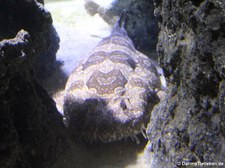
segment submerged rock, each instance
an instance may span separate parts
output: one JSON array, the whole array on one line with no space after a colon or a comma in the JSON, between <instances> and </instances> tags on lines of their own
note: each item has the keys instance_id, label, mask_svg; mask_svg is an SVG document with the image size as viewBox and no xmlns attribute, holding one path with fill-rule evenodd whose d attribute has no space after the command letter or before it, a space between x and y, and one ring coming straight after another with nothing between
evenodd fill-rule
<instances>
[{"instance_id":1,"label":"submerged rock","mask_svg":"<svg viewBox=\"0 0 225 168\"><path fill-rule=\"evenodd\" d=\"M40 0L41 3L33 0L11 0L13 1L5 0L0 0L0 40L7 38L12 38L16 35L19 30L23 29L29 32L31 39L33 43L34 56L33 69L35 70L35 74L40 78L46 77L53 72L56 65L56 59L55 55L59 47L59 38L52 24L52 18L50 13L44 8L43 4L43 0Z\"/></svg>"},{"instance_id":2,"label":"submerged rock","mask_svg":"<svg viewBox=\"0 0 225 168\"><path fill-rule=\"evenodd\" d=\"M62 117L57 110L54 102L48 94L39 84L35 79L32 73L32 63L34 60L34 52L32 48L31 37L25 30L20 30L14 39L7 39L0 42L0 130L1 134L0 143L0 168L7 168L23 167L30 168L41 168L52 167L55 161L66 147L66 142L65 144L66 137Z\"/></svg>"},{"instance_id":3,"label":"submerged rock","mask_svg":"<svg viewBox=\"0 0 225 168\"><path fill-rule=\"evenodd\" d=\"M178 167L193 162L216 162L224 165L225 151L225 111L224 107L225 99L225 66L225 34L224 30L225 24L225 13L223 8L224 2L218 0L216 1L207 0L199 1L186 1L180 0L176 1L168 0L155 0L155 14L159 21L161 30L159 34L159 39L157 47L157 51L160 58L160 64L163 69L165 75L168 83L168 90L165 98L153 111L147 133L150 141L148 147L147 152L151 159L151 163L150 167Z\"/></svg>"}]
</instances>

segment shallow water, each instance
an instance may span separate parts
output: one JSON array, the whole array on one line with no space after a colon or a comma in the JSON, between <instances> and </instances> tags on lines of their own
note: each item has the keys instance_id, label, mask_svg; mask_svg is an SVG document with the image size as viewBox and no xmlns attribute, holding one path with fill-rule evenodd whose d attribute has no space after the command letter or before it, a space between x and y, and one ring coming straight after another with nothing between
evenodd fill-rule
<instances>
[{"instance_id":1,"label":"shallow water","mask_svg":"<svg viewBox=\"0 0 225 168\"><path fill-rule=\"evenodd\" d=\"M52 95L57 105L58 110L62 113L62 102L63 90L67 79L70 74L77 65L80 60L84 59L102 38L108 36L111 30L110 26L104 22L100 16L96 15L92 17L88 14L84 8L84 1L78 0L47 0L45 3L45 7L51 12L53 19L53 23L60 38L60 48L57 53L57 60L63 61L63 64L55 74L45 82L45 86ZM140 145L130 139L123 141L105 144L96 144L86 145L75 141L71 143L71 150L67 151L65 155L61 156L56 162L56 167L59 168L121 168L148 168L147 164L148 160L144 156L144 148L147 142L147 141L142 138ZM112 0L105 0L103 6L108 7Z\"/></svg>"}]
</instances>

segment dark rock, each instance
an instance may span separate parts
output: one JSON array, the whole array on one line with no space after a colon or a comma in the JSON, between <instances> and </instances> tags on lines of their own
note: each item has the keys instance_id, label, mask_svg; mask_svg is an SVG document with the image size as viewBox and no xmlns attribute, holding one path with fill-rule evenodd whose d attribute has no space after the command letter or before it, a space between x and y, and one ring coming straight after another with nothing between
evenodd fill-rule
<instances>
[{"instance_id":1,"label":"dark rock","mask_svg":"<svg viewBox=\"0 0 225 168\"><path fill-rule=\"evenodd\" d=\"M19 30L23 29L29 32L31 39L33 43L34 56L35 58L33 68L36 75L40 78L46 77L50 75L54 70L56 66L56 59L55 55L59 47L59 38L52 24L52 18L50 13L44 8L43 4L43 0L40 0L39 2L32 0L0 0L0 40L7 38L12 38L16 35Z\"/></svg>"},{"instance_id":2,"label":"dark rock","mask_svg":"<svg viewBox=\"0 0 225 168\"><path fill-rule=\"evenodd\" d=\"M0 130L1 134L0 143L0 168L14 168L18 167L31 168L43 168L52 167L55 161L66 147L66 137L62 117L58 112L56 108L55 103L48 94L39 84L34 78L32 74L32 63L34 60L34 52L32 46L30 35L22 29L16 36L16 38L4 40L0 42Z\"/></svg>"},{"instance_id":3,"label":"dark rock","mask_svg":"<svg viewBox=\"0 0 225 168\"><path fill-rule=\"evenodd\" d=\"M154 16L154 8L153 1L151 0L145 1L147 0L134 0L128 1L118 0L114 1L109 9L105 9L91 0L86 0L86 2L85 6L88 12L92 15L99 13L102 18L108 23L111 25L114 25L116 21L124 9L128 11L128 18L127 31L130 38L131 38L135 45L136 49L137 49L146 54L155 51L157 41L158 29L159 31L158 26L156 18Z\"/></svg>"},{"instance_id":4,"label":"dark rock","mask_svg":"<svg viewBox=\"0 0 225 168\"><path fill-rule=\"evenodd\" d=\"M159 34L159 39L157 47L157 51L160 59L160 64L163 69L165 75L168 83L168 90L165 99L153 110L149 126L147 131L150 142L148 154L152 156L152 161L150 167L178 167L186 162L211 162L224 163L225 153L225 111L224 107L225 99L225 71L224 67L225 63L225 17L224 2L219 0L215 1L207 0L196 1L172 0L154 0L156 16L159 20L161 30Z\"/></svg>"},{"instance_id":5,"label":"dark rock","mask_svg":"<svg viewBox=\"0 0 225 168\"><path fill-rule=\"evenodd\" d=\"M200 2L191 1L155 0L155 11L156 15L159 20L161 30L159 34L159 39L157 49L160 60L160 64L164 71L168 84L168 90L165 98L153 111L149 126L147 131L150 141L148 154L152 156L152 163L150 167L178 167L185 162L223 162L225 155L225 123L224 125L225 110L224 105L225 101L224 97L225 89L224 85L225 81L225 54L225 29L225 14L222 1L216 1L204 0Z\"/></svg>"},{"instance_id":6,"label":"dark rock","mask_svg":"<svg viewBox=\"0 0 225 168\"><path fill-rule=\"evenodd\" d=\"M37 0L38 2L44 4L44 0Z\"/></svg>"}]
</instances>

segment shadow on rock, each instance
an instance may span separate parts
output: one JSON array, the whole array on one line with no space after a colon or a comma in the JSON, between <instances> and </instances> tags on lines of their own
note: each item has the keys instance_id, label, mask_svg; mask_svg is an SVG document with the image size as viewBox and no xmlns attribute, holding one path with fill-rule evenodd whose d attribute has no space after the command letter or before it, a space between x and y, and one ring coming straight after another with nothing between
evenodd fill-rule
<instances>
[{"instance_id":1,"label":"shadow on rock","mask_svg":"<svg viewBox=\"0 0 225 168\"><path fill-rule=\"evenodd\" d=\"M36 1L30 1L26 0L16 1L0 0L1 5L0 8L0 40L7 38L12 38L22 29L26 30L30 35L32 41L34 54L33 52L34 59L33 66L34 74L39 78L45 78L54 72L56 64L56 57L55 55L59 47L59 38L52 24L52 18L50 13L46 10L42 4ZM39 1L43 3L43 0Z\"/></svg>"},{"instance_id":2,"label":"shadow on rock","mask_svg":"<svg viewBox=\"0 0 225 168\"><path fill-rule=\"evenodd\" d=\"M0 111L1 115L0 120L0 130L1 134L0 145L0 167L3 168L26 167L38 168L47 167L51 167L59 156L67 146L67 137L63 122L62 117L58 112L56 108L55 103L48 94L35 79L32 73L32 63L34 58L30 36L26 31L22 30L16 35L16 38L12 39L4 40L0 42Z\"/></svg>"}]
</instances>

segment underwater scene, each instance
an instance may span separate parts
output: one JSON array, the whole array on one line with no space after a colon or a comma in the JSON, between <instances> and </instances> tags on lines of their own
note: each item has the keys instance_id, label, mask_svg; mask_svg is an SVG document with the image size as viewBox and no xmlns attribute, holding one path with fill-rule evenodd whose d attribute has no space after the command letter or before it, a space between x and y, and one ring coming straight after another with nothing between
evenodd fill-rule
<instances>
[{"instance_id":1,"label":"underwater scene","mask_svg":"<svg viewBox=\"0 0 225 168\"><path fill-rule=\"evenodd\" d=\"M187 0L103 0L0 0L0 130L1 134L0 143L0 168L7 168L147 168L212 167L225 167L225 44L225 2L221 0L203 0L199 1Z\"/></svg>"}]
</instances>

